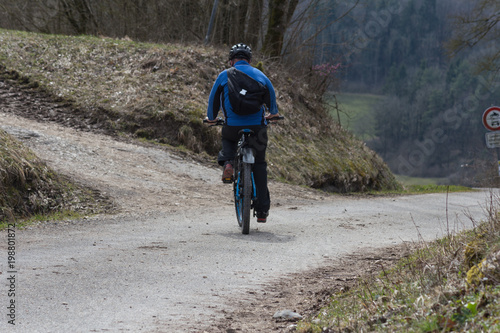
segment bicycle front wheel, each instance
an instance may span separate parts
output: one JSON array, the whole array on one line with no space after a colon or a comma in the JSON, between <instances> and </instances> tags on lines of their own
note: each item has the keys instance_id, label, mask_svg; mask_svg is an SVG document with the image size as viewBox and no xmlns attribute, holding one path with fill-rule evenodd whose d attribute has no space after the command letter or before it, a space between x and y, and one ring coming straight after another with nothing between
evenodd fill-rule
<instances>
[{"instance_id":1,"label":"bicycle front wheel","mask_svg":"<svg viewBox=\"0 0 500 333\"><path fill-rule=\"evenodd\" d=\"M250 215L252 195L251 165L246 163L241 163L241 167L234 186L235 202L236 213L239 226L241 227L243 234L248 234L250 227Z\"/></svg>"}]
</instances>

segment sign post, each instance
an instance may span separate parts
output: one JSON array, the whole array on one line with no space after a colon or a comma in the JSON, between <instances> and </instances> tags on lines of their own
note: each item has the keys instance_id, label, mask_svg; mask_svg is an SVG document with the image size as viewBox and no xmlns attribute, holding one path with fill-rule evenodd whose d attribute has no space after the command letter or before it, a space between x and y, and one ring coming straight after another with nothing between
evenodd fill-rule
<instances>
[{"instance_id":1,"label":"sign post","mask_svg":"<svg viewBox=\"0 0 500 333\"><path fill-rule=\"evenodd\" d=\"M483 114L482 118L483 124L487 130L491 132L487 132L485 136L486 140L486 144L488 148L497 148L498 169L498 173L500 177L500 155L499 151L500 145L500 107L494 106L487 109Z\"/></svg>"}]
</instances>

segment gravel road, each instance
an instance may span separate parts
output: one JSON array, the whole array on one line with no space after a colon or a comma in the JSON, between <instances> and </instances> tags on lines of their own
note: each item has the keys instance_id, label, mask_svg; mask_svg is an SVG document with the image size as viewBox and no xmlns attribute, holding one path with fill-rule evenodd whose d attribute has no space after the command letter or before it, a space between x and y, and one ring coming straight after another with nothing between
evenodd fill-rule
<instances>
[{"instance_id":1,"label":"gravel road","mask_svg":"<svg viewBox=\"0 0 500 333\"><path fill-rule=\"evenodd\" d=\"M16 328L7 323L7 293L9 286L7 267L7 239L4 231L0 239L0 266L1 276L0 307L4 313L0 318L0 332L180 332L215 331L214 325L236 307L235 300L250 299L271 283L291 274L313 272L353 253L361 253L423 239L430 240L443 235L448 231L472 227L471 218L479 222L485 215L484 208L491 195L490 191L376 198L343 197L276 183L270 184L274 206L267 224L258 225L252 220L250 235L242 235L236 224L231 198L231 187L220 183L220 171L162 149L115 140L111 137L79 131L52 123L41 123L0 112L0 127L17 136L52 167L111 196L121 209L117 215L38 225L22 230L16 230L17 261L16 288ZM265 319L249 316L246 320L256 322ZM270 304L267 315L271 318L274 313Z\"/></svg>"}]
</instances>

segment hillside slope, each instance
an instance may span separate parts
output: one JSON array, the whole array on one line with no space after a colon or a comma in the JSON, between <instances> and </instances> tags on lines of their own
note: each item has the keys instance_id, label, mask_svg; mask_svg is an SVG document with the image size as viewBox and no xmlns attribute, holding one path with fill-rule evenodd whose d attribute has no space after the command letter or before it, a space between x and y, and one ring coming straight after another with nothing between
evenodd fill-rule
<instances>
[{"instance_id":1,"label":"hillside slope","mask_svg":"<svg viewBox=\"0 0 500 333\"><path fill-rule=\"evenodd\" d=\"M112 209L111 204L106 197L95 191L75 183L65 177L58 174L37 157L33 152L0 128L0 227L3 227L6 222L21 218L39 214L47 214L55 212L89 214L97 213Z\"/></svg>"},{"instance_id":2,"label":"hillside slope","mask_svg":"<svg viewBox=\"0 0 500 333\"><path fill-rule=\"evenodd\" d=\"M149 44L105 38L59 36L0 30L0 78L58 103L71 106L72 114L61 114L66 108L56 108L47 114L34 116L66 122L73 118L73 125L88 130L99 130L115 134L128 134L165 144L183 148L203 156L214 156L220 147L218 129L205 127L202 123L211 86L218 73L225 68L226 50L196 45L169 45ZM276 87L280 112L287 117L281 125L272 128L268 157L270 176L276 179L340 192L391 189L399 186L383 161L362 143L336 125L323 109L318 96L309 90L307 84L296 80L281 64L264 63L264 70Z\"/></svg>"}]
</instances>

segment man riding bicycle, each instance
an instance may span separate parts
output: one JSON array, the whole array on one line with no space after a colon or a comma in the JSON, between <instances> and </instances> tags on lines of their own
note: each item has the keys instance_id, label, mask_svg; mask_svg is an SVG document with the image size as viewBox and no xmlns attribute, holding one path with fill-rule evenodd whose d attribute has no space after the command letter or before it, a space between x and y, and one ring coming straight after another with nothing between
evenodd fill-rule
<instances>
[{"instance_id":1,"label":"man riding bicycle","mask_svg":"<svg viewBox=\"0 0 500 333\"><path fill-rule=\"evenodd\" d=\"M267 182L267 171L266 152L268 140L267 129L268 120L279 116L274 88L267 76L257 69L251 66L252 52L250 47L241 43L233 46L229 53L229 63L232 68L225 70L219 74L212 88L209 99L207 111L207 122L215 122L220 109L222 108L224 115L225 123L222 129L222 149L219 153L218 160L219 165L223 166L223 174L222 179L224 183L231 183L233 179L233 162L236 153L239 137L238 132L242 129L250 129L256 133L250 143L255 152L254 176L257 193L257 200L254 207L257 215L257 222L262 223L266 222L270 206L270 197ZM266 117L266 106L271 114ZM256 107L248 106L244 103L257 105Z\"/></svg>"}]
</instances>

